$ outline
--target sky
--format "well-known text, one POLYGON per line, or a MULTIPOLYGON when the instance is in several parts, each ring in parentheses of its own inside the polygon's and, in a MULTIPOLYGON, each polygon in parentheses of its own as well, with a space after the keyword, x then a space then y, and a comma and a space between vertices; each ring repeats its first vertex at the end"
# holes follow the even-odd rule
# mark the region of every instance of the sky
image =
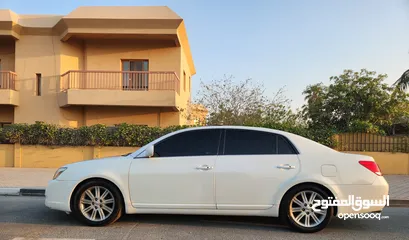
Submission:
POLYGON ((194 95, 199 89, 201 80, 205 83, 222 78, 226 75, 233 75, 236 82, 250 78, 265 86, 267 95, 271 96, 284 86, 286 97, 292 100, 292 109, 300 108, 304 103, 302 92, 307 85, 322 82, 328 85, 330 76, 339 75, 346 69, 359 70, 363 68, 388 75, 387 83, 392 84, 409 66, 409 0, 254 0, 250 1, 228 0, 73 0, 66 1, 45 0, 0 0, 0 9, 10 9, 19 14, 67 14, 79 6, 129 6, 133 5, 150 6, 168 6, 184 19, 197 73, 192 78, 192 90, 194 95))

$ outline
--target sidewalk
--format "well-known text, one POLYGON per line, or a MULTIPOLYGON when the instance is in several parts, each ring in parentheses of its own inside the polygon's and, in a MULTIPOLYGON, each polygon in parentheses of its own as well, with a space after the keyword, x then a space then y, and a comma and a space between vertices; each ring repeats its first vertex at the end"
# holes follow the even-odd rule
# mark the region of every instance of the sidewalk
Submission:
MULTIPOLYGON (((56 169, 44 168, 0 168, 0 188, 44 188, 47 186, 47 182, 52 179, 54 172, 55 174, 56 169)), ((390 186, 390 190, 389 194, 391 200, 409 200, 409 175, 386 175, 385 177, 388 182, 390 186)))
POLYGON ((46 188, 48 181, 52 179, 54 174, 57 169, 53 168, 0 168, 0 188, 46 188))

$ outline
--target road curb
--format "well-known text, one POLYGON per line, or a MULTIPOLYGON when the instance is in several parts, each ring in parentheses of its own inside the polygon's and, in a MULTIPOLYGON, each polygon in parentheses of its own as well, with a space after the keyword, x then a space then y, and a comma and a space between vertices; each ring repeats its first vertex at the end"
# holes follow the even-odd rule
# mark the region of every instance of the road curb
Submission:
POLYGON ((389 207, 409 207, 409 200, 390 200, 389 203, 389 207))
POLYGON ((0 188, 0 195, 3 196, 19 196, 20 194, 20 188, 0 188))
POLYGON ((43 188, 33 189, 24 188, 20 189, 20 195, 25 196, 45 196, 45 189, 43 188))
POLYGON ((45 196, 45 188, 0 188, 0 196, 45 196))

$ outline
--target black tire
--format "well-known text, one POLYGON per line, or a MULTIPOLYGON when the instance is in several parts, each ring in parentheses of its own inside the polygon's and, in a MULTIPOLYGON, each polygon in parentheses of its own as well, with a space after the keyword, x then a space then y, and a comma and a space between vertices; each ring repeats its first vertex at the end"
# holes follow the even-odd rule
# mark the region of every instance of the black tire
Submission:
MULTIPOLYGON (((115 185, 107 181, 101 180, 92 180, 80 186, 76 191, 73 196, 73 200, 71 206, 72 212, 76 219, 89 226, 105 226, 113 223, 117 221, 123 214, 124 210, 122 194, 115 185), (98 187, 101 189, 108 190, 111 194, 114 200, 114 204, 109 205, 109 208, 113 209, 111 213, 103 210, 105 214, 110 215, 104 219, 98 219, 92 220, 88 218, 82 213, 81 206, 81 199, 87 190, 94 187, 98 187)), ((101 214, 97 211, 97 215, 101 218, 101 214)), ((91 212, 95 210, 91 208, 91 212)), ((100 203, 101 207, 104 204, 100 203)))
MULTIPOLYGON (((292 203, 292 199, 300 193, 303 192, 311 193, 314 192, 322 196, 323 199, 328 200, 329 194, 321 188, 315 185, 303 185, 290 190, 290 191, 285 194, 281 203, 280 210, 280 217, 282 221, 294 230, 303 233, 312 233, 317 232, 322 230, 330 223, 331 219, 334 214, 334 207, 328 207, 325 215, 320 215, 319 218, 322 222, 318 221, 314 223, 321 222, 315 226, 306 227, 300 224, 296 221, 297 215, 291 212, 291 206, 299 206, 292 203)), ((307 213, 312 220, 311 209, 303 210, 303 212, 306 211, 306 215, 307 213)), ((306 216, 301 217, 300 221, 305 221, 306 216)), ((314 212, 314 216, 318 216, 318 214, 314 212)))

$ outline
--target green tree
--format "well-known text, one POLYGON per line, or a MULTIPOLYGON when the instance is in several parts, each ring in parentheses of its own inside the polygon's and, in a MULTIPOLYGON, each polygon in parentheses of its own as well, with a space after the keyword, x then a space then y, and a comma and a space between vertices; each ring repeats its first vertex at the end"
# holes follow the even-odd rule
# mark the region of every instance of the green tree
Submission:
POLYGON ((331 77, 329 86, 319 84, 308 86, 303 93, 307 102, 303 108, 303 112, 306 119, 308 119, 311 126, 333 126, 339 131, 346 131, 367 126, 372 129, 378 129, 371 126, 373 125, 387 129, 392 129, 395 124, 402 123, 407 120, 408 104, 408 95, 399 89, 384 83, 387 75, 374 72, 363 69, 357 73, 351 70, 345 70, 341 75, 331 77))
POLYGON ((265 88, 260 84, 255 83, 252 79, 248 79, 236 82, 232 76, 224 76, 224 78, 207 83, 201 83, 201 89, 198 93, 196 103, 200 104, 206 107, 208 111, 208 115, 207 124, 212 125, 253 125, 264 124, 268 122, 276 122, 297 121, 297 116, 290 110, 290 100, 284 96, 284 90, 281 89, 275 93, 267 94, 273 97, 268 97, 265 93, 265 88))
POLYGON ((303 92, 305 96, 304 100, 305 99, 307 103, 302 107, 302 113, 304 117, 308 122, 311 126, 318 126, 329 125, 331 117, 330 113, 325 112, 326 97, 328 93, 328 87, 323 85, 323 83, 317 83, 319 84, 310 85, 309 84, 303 92))

